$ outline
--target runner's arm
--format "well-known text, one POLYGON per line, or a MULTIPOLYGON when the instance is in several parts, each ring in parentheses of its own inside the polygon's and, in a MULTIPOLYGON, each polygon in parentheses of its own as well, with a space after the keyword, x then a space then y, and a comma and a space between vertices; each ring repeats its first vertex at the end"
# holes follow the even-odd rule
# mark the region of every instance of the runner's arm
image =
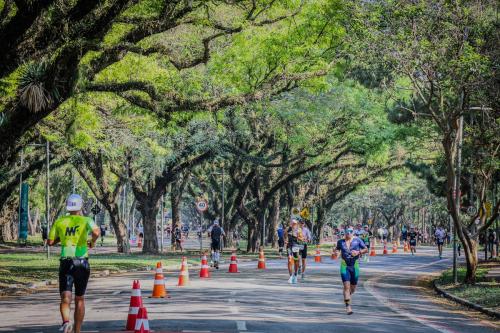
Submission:
POLYGON ((57 233, 57 229, 56 226, 57 220, 52 226, 52 227, 49 232, 47 243, 50 246, 52 246, 56 244, 60 241, 60 239, 57 233))
POLYGON ((88 228, 91 232, 91 240, 87 242, 89 248, 93 248, 96 242, 100 235, 100 229, 94 222, 91 218, 88 218, 88 225, 87 223, 88 228))

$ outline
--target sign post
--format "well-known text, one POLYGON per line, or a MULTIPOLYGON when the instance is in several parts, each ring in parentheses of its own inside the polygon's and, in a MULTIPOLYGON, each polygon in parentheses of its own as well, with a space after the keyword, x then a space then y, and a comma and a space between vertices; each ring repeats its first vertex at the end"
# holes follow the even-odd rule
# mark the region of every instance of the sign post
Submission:
POLYGON ((200 255, 202 255, 203 247, 202 241, 203 235, 203 229, 202 225, 203 221, 203 212, 205 212, 208 208, 208 202, 206 199, 200 198, 198 198, 195 204, 197 211, 198 211, 200 219, 200 230, 201 234, 200 241, 200 255))
POLYGON ((29 185, 26 183, 22 183, 21 188, 20 204, 19 227, 19 242, 23 241, 25 245, 28 234, 28 199, 29 185))

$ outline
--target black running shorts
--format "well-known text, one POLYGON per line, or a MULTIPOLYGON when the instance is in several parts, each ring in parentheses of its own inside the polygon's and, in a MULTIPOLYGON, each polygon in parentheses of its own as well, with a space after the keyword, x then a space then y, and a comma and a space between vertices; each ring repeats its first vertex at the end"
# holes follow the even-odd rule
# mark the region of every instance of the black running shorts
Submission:
POLYGON ((84 258, 78 259, 65 258, 60 260, 59 275, 59 289, 60 293, 67 291, 73 292, 72 291, 74 283, 75 289, 75 296, 82 296, 85 294, 90 274, 90 266, 88 260, 84 258))
POLYGON ((211 249, 214 251, 219 251, 220 249, 220 241, 218 240, 212 239, 211 244, 211 249))

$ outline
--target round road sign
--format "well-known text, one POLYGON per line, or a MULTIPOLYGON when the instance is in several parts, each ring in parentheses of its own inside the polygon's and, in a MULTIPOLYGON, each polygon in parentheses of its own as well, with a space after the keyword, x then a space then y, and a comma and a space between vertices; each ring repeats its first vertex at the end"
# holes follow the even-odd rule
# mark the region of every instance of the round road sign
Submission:
POLYGON ((196 209, 200 212, 205 212, 208 208, 208 202, 204 199, 202 199, 196 202, 196 209))
POLYGON ((477 208, 473 206, 469 206, 467 209, 467 214, 470 216, 475 216, 477 213, 477 208))

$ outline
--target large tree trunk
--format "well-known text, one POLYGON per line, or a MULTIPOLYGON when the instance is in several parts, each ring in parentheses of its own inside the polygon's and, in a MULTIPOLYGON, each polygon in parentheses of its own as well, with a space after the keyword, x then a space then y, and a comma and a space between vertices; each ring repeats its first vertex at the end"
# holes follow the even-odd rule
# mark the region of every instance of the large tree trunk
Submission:
POLYGON ((155 254, 159 253, 159 247, 157 233, 157 224, 156 217, 159 209, 158 205, 151 207, 152 206, 147 206, 141 203, 141 211, 143 222, 144 237, 143 244, 143 248, 142 252, 146 254, 155 254))
POLYGON ((319 206, 318 204, 316 211, 317 215, 316 220, 314 225, 313 238, 318 240, 318 245, 321 241, 321 236, 325 221, 325 211, 324 207, 320 204, 319 206))
POLYGON ((18 216, 18 203, 17 205, 18 199, 14 196, 5 203, 3 208, 0 213, 0 242, 15 241, 18 237, 18 222, 17 224, 18 216))
POLYGON ((170 193, 170 197, 172 213, 172 221, 171 244, 175 246, 175 235, 174 231, 176 227, 181 227, 181 213, 180 209, 181 195, 178 195, 177 191, 172 190, 170 193))
POLYGON ((128 254, 131 252, 129 240, 127 227, 124 221, 120 217, 118 204, 113 204, 107 209, 110 217, 110 223, 115 233, 117 241, 117 249, 118 253, 123 253, 128 254))
POLYGON ((270 210, 269 217, 269 230, 268 234, 267 241, 272 247, 276 247, 277 245, 277 228, 279 223, 280 217, 280 195, 278 190, 278 193, 274 196, 272 205, 270 210))
POLYGON ((247 237, 247 252, 255 252, 256 244, 256 239, 257 241, 256 234, 256 226, 255 222, 253 223, 247 223, 247 230, 248 228, 247 237))
POLYGON ((470 237, 466 232, 461 232, 460 238, 464 252, 465 257, 466 261, 466 273, 464 283, 469 284, 474 284, 476 280, 476 273, 478 262, 478 244, 477 240, 470 237))

